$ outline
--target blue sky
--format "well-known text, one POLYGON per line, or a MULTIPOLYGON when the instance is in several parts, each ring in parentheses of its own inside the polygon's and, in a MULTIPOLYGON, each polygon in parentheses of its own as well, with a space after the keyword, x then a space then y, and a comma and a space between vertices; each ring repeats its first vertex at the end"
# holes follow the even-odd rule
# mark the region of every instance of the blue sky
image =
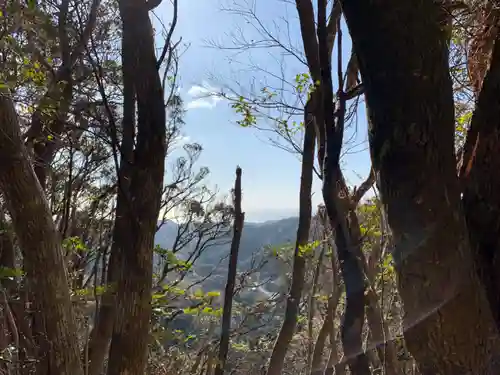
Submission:
MULTIPOLYGON (((218 186, 222 193, 230 190, 234 180, 234 171, 237 164, 243 168, 244 209, 248 221, 272 220, 296 215, 298 208, 298 196, 300 177, 300 162, 297 157, 269 143, 269 132, 239 127, 236 122, 239 118, 227 101, 199 97, 207 87, 215 91, 231 88, 238 92, 250 93, 265 86, 275 86, 280 82, 272 76, 284 76, 292 82, 296 74, 307 72, 307 68, 294 56, 284 54, 281 48, 263 48, 243 51, 212 48, 211 43, 233 48, 235 42, 262 40, 255 22, 250 22, 241 15, 221 10, 225 8, 253 9, 265 27, 271 31, 271 35, 287 45, 295 46, 302 51, 300 32, 296 10, 292 3, 281 0, 227 0, 179 0, 179 19, 174 38, 182 37, 183 42, 190 45, 182 55, 179 68, 181 93, 187 108, 183 133, 191 141, 200 143, 204 149, 198 165, 210 167, 209 183, 218 186)), ((366 140, 366 121, 364 107, 360 106, 356 121, 346 135, 353 151, 343 156, 343 166, 348 182, 356 186, 368 173, 370 163, 366 140)), ((170 0, 165 0, 155 14, 166 23, 170 22, 172 10, 170 0)), ((346 64, 351 48, 347 30, 344 26, 343 56, 346 64)), ((316 206, 321 202, 320 183, 317 179, 314 184, 313 202, 316 206)), ((268 122, 260 122, 259 127, 268 128, 272 125, 268 122)))

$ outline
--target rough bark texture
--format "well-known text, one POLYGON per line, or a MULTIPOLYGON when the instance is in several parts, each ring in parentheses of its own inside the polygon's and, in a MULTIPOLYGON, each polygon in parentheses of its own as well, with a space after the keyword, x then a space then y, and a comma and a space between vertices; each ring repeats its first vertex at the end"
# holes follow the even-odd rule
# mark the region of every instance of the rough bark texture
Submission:
MULTIPOLYGON (((115 301, 116 283, 118 279, 119 268, 122 264, 122 253, 133 251, 128 248, 133 244, 132 232, 129 227, 130 223, 135 219, 135 213, 131 210, 130 191, 130 186, 133 170, 133 153, 136 122, 136 98, 134 80, 134 62, 132 53, 122 54, 123 80, 123 93, 124 101, 123 105, 122 136, 121 143, 119 148, 120 160, 118 175, 117 202, 110 254, 106 277, 106 283, 109 288, 103 296, 99 308, 95 325, 91 333, 88 348, 89 361, 88 375, 97 375, 101 373, 111 339, 116 311, 115 301)), ((118 146, 118 141, 117 129, 112 129, 112 141, 118 146)))
MULTIPOLYGON (((311 0, 296 0, 296 6, 299 17, 302 41, 310 74, 314 83, 321 81, 321 65, 319 55, 319 48, 316 29, 314 8, 311 0)), ((317 87, 311 96, 308 106, 310 111, 314 111, 314 122, 317 144, 317 152, 318 164, 322 167, 325 154, 325 143, 324 138, 325 134, 324 127, 325 122, 323 117, 321 101, 321 94, 317 87)), ((338 25, 341 15, 341 10, 340 3, 337 1, 332 7, 328 23, 325 22, 325 44, 328 54, 327 61, 331 61, 332 51, 338 30, 338 25)), ((326 4, 323 4, 322 9, 326 14, 326 4)))
MULTIPOLYGON (((471 42, 469 43, 467 65, 470 79, 474 95, 477 101, 482 90, 484 78, 489 69, 492 58, 492 53, 495 42, 498 35, 498 21, 500 18, 500 11, 491 0, 478 0, 473 3, 477 8, 475 11, 471 42)), ((474 163, 477 149, 479 145, 479 134, 482 124, 478 125, 476 120, 476 123, 471 125, 467 133, 467 137, 461 157, 459 165, 459 175, 462 180, 466 180, 474 163)))
MULTIPOLYGON (((335 232, 335 244, 341 272, 344 281, 346 292, 346 303, 341 325, 341 337, 345 357, 352 373, 356 375, 371 374, 368 359, 364 352, 362 335, 365 316, 365 279, 362 267, 362 253, 361 248, 362 240, 356 214, 349 215, 350 208, 349 193, 341 171, 339 165, 327 167, 328 160, 325 159, 323 194, 326 209, 330 220, 330 224, 335 232)), ((328 159, 329 150, 327 146, 326 155, 328 159)))
POLYGON ((305 122, 306 128, 304 139, 303 153, 299 199, 300 204, 299 209, 299 221, 296 239, 292 277, 292 283, 287 301, 284 321, 274 346, 267 372, 267 375, 280 375, 282 371, 284 361, 288 347, 293 337, 296 327, 298 311, 304 284, 305 258, 299 249, 308 243, 312 211, 311 194, 313 175, 315 132, 314 126, 306 108, 305 122))
POLYGON ((36 177, 21 139, 17 117, 10 94, 7 89, 2 89, 0 96, 0 188, 3 193, 23 255, 27 277, 32 281, 32 288, 36 306, 45 323, 46 342, 50 343, 50 348, 46 352, 48 356, 46 363, 48 373, 58 375, 82 374, 76 329, 69 293, 68 282, 59 237, 43 191, 36 177))
POLYGON ((365 0, 343 1, 343 9, 353 41, 365 90, 370 122, 370 144, 374 168, 378 173, 382 201, 388 214, 388 221, 394 236, 394 255, 398 277, 398 285, 406 314, 404 321, 406 344, 419 364, 421 374, 493 374, 492 358, 498 351, 497 332, 484 292, 476 275, 468 242, 464 217, 461 211, 459 186, 455 171, 453 94, 448 68, 448 56, 445 32, 438 21, 443 18, 441 5, 431 0, 406 1, 390 0, 371 2, 365 0))
POLYGON ((471 6, 475 12, 472 35, 468 50, 468 71, 476 98, 482 88, 484 77, 489 67, 491 54, 498 29, 498 10, 493 0, 478 0, 472 2, 471 6))
MULTIPOLYGON (((50 167, 56 152, 61 142, 60 137, 65 128, 73 97, 73 69, 76 62, 81 56, 84 51, 95 25, 100 0, 92 0, 87 22, 82 31, 81 36, 74 46, 70 46, 68 23, 70 12, 70 0, 62 0, 59 6, 57 25, 61 63, 48 87, 47 91, 40 99, 32 116, 30 127, 25 136, 28 145, 32 145, 33 151, 33 166, 35 174, 43 190, 45 190, 50 167)), ((47 342, 45 328, 46 324, 38 311, 34 311, 31 318, 33 322, 31 327, 39 352, 36 372, 40 375, 48 374, 47 369, 48 350, 52 350, 49 342, 47 342)))
POLYGON ((323 165, 323 179, 322 194, 330 224, 334 232, 337 255, 339 260, 341 273, 344 280, 346 291, 346 303, 341 328, 341 338, 345 356, 350 369, 353 375, 371 375, 368 359, 365 354, 363 348, 362 334, 365 317, 365 280, 360 258, 362 241, 356 215, 350 215, 353 208, 350 201, 350 194, 340 168, 340 156, 343 140, 346 102, 343 90, 342 65, 342 39, 339 26, 337 66, 338 83, 339 87, 335 105, 334 100, 330 56, 328 50, 326 23, 326 0, 321 0, 318 4, 318 45, 321 70, 321 79, 319 87, 322 97, 321 109, 324 121, 324 130, 325 152, 323 165))
POLYGON ((129 219, 123 233, 129 242, 121 250, 116 295, 116 313, 109 356, 108 375, 143 375, 147 361, 147 351, 149 340, 149 324, 151 312, 152 266, 154 239, 160 206, 164 174, 164 162, 166 150, 165 110, 163 90, 157 69, 152 26, 148 15, 149 6, 145 3, 132 0, 121 0, 119 5, 123 31, 122 38, 122 52, 124 60, 124 79, 128 72, 134 72, 133 81, 137 104, 137 131, 136 144, 130 164, 130 185, 127 192, 129 219))
POLYGON ((235 215, 233 227, 233 236, 230 251, 230 259, 228 269, 228 274, 225 291, 220 343, 219 348, 219 355, 215 370, 215 375, 223 375, 226 363, 229 348, 233 297, 237 273, 238 254, 243 227, 244 219, 244 214, 242 211, 241 203, 242 197, 241 178, 242 170, 238 167, 236 171, 236 178, 234 192, 234 203, 235 215))
MULTIPOLYGON (((339 2, 333 5, 328 23, 326 19, 327 1, 318 0, 318 19, 316 28, 314 17, 314 10, 311 0, 297 0, 296 4, 300 22, 302 38, 309 69, 314 82, 321 82, 312 95, 310 104, 313 110, 318 148, 318 161, 323 174, 323 196, 332 227, 335 231, 336 242, 343 276, 346 281, 347 301, 342 327, 342 340, 345 352, 349 360, 351 371, 356 375, 370 373, 367 361, 362 349, 362 340, 361 336, 364 319, 364 285, 363 276, 351 247, 351 236, 348 217, 348 207, 344 207, 340 210, 336 205, 338 196, 346 194, 347 190, 339 189, 339 183, 345 185, 338 165, 343 136, 343 125, 345 109, 345 101, 339 101, 340 105, 335 113, 333 101, 334 99, 331 72, 331 58, 334 41, 339 29, 341 11, 339 2), (334 122, 335 114, 338 121, 334 122)), ((341 70, 341 63, 337 68, 341 70)), ((339 36, 339 45, 342 38, 339 36)), ((343 75, 339 70, 338 75, 343 75)))
MULTIPOLYGON (((500 39, 497 35, 490 68, 486 75, 471 122, 470 131, 478 136, 474 145, 475 154, 471 162, 471 168, 464 181, 463 202, 472 250, 477 262, 478 270, 486 289, 493 314, 498 326, 500 327, 500 188, 500 44, 500 39)), ((471 146, 468 141, 467 146, 471 146)))

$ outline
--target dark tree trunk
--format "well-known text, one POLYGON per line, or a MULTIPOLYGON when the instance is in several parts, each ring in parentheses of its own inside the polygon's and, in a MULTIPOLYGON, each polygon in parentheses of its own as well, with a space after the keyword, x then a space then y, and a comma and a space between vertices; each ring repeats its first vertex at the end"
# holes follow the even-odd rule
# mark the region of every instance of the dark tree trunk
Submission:
POLYGON ((469 44, 467 60, 469 78, 471 82, 473 90, 477 97, 482 88, 483 82, 490 63, 491 55, 496 36, 498 32, 498 20, 499 12, 494 0, 479 0, 474 2, 472 11, 474 12, 474 21, 472 24, 472 36, 469 44))
POLYGON ((108 288, 102 298, 97 315, 95 326, 91 333, 88 348, 89 361, 88 375, 97 375, 101 373, 111 339, 116 311, 115 300, 116 288, 122 260, 122 253, 134 251, 129 248, 133 243, 132 233, 129 226, 135 218, 134 213, 131 209, 130 192, 130 185, 133 169, 133 153, 136 122, 136 99, 134 81, 134 65, 133 55, 125 52, 122 56, 123 78, 123 93, 124 101, 123 105, 122 136, 120 147, 116 128, 111 129, 111 138, 120 155, 120 164, 118 174, 117 202, 111 247, 106 276, 106 283, 108 288))
POLYGON ((224 373, 229 348, 233 297, 237 273, 238 255, 244 220, 241 204, 242 197, 241 178, 242 169, 238 167, 236 171, 236 178, 234 192, 234 203, 235 215, 233 227, 233 236, 230 251, 230 259, 228 269, 228 273, 224 297, 224 301, 220 343, 219 350, 219 359, 216 365, 215 371, 215 375, 223 375, 224 373))
POLYGON ((331 64, 327 39, 326 14, 326 0, 318 1, 318 41, 321 72, 320 91, 322 95, 322 103, 321 108, 324 121, 324 132, 325 152, 323 164, 323 179, 322 194, 330 224, 335 234, 335 244, 341 272, 345 284, 346 294, 346 304, 341 326, 341 338, 345 356, 350 369, 353 375, 371 375, 369 363, 362 345, 362 335, 365 318, 365 279, 362 266, 361 236, 356 214, 350 215, 353 208, 350 199, 350 194, 340 168, 340 155, 343 141, 346 101, 343 89, 343 78, 341 62, 342 37, 340 29, 340 19, 338 29, 338 62, 337 66, 338 82, 338 91, 335 108, 334 101, 331 64))
POLYGON ((157 69, 152 26, 148 14, 150 7, 147 3, 130 0, 121 0, 119 5, 123 31, 122 40, 123 68, 124 78, 130 77, 130 72, 134 72, 133 81, 137 104, 137 129, 136 144, 130 166, 130 185, 127 192, 128 204, 127 211, 129 219, 122 234, 129 242, 121 248, 116 295, 116 313, 109 356, 108 375, 143 375, 147 363, 151 310, 152 264, 154 241, 161 200, 164 174, 164 163, 166 151, 166 122, 163 90, 157 69))
POLYGON ((485 286, 493 315, 500 329, 500 173, 500 37, 497 37, 489 70, 486 74, 471 122, 470 134, 467 140, 465 152, 471 155, 465 172, 461 174, 464 189, 463 194, 463 203, 472 250, 475 257, 479 274, 485 286), (467 152, 473 148, 473 152, 467 152))
POLYGON ((498 335, 484 291, 474 270, 460 199, 460 192, 456 172, 454 146, 454 108, 452 86, 448 68, 447 38, 440 21, 446 18, 441 5, 431 0, 412 1, 388 0, 377 2, 356 0, 343 2, 343 9, 353 41, 365 90, 370 124, 370 144, 374 168, 378 173, 382 201, 388 214, 388 221, 394 237, 394 256, 398 278, 398 286, 406 314, 404 321, 406 344, 419 364, 421 375, 439 374, 445 375, 494 373, 492 357, 498 354, 498 335))
MULTIPOLYGON (((365 279, 362 264, 362 252, 361 248, 362 240, 359 230, 359 224, 355 216, 355 220, 349 220, 350 203, 349 198, 349 193, 339 166, 338 165, 329 167, 325 166, 324 171, 323 195, 327 212, 330 219, 330 223, 335 232, 335 242, 342 276, 344 280, 346 292, 346 303, 341 325, 341 338, 345 356, 351 372, 356 375, 371 375, 368 358, 364 352, 362 339, 363 327, 365 319, 365 279)), ((329 151, 327 146, 326 154, 328 158, 329 151)), ((325 160, 325 165, 329 162, 325 160)))
MULTIPOLYGON (((323 0, 318 1, 318 19, 316 28, 314 20, 314 10, 311 0, 297 0, 296 4, 299 17, 304 48, 309 70, 314 82, 321 82, 315 89, 310 102, 315 120, 318 149, 318 159, 323 175, 323 197, 332 228, 335 232, 335 239, 339 256, 341 270, 346 284, 347 301, 341 330, 342 342, 352 372, 356 375, 370 374, 369 364, 362 348, 362 330, 364 322, 364 277, 356 254, 360 251, 358 239, 354 239, 356 223, 349 224, 349 213, 351 209, 348 194, 339 165, 340 152, 342 146, 345 109, 345 97, 337 101, 338 107, 336 112, 334 108, 334 98, 331 71, 331 57, 335 36, 339 33, 338 44, 342 43, 339 27, 341 11, 339 2, 333 6, 327 23, 327 2, 323 0)), ((341 64, 338 65, 338 74, 342 77, 341 64)))
POLYGON ((45 324, 46 339, 50 344, 50 349, 46 352, 48 357, 46 363, 48 373, 56 375, 77 375, 83 373, 79 357, 78 338, 70 298, 65 265, 62 255, 61 242, 43 191, 36 177, 21 139, 17 115, 9 91, 3 88, 0 97, 0 115, 1 119, 0 144, 0 188, 3 193, 23 255, 25 269, 31 284, 36 306, 45 324))
POLYGON ((285 318, 277 339, 274 345, 267 373, 267 375, 281 375, 287 350, 292 339, 295 331, 300 302, 304 285, 304 275, 306 263, 306 259, 299 249, 308 244, 312 211, 311 194, 313 175, 315 136, 314 125, 306 104, 305 117, 305 134, 303 144, 301 179, 299 198, 299 221, 296 239, 292 277, 292 283, 286 305, 285 318))

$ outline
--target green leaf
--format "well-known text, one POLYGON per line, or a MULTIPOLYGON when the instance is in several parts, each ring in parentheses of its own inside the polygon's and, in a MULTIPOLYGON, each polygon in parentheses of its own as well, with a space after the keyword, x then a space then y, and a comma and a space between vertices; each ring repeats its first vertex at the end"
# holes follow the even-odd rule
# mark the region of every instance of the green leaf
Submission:
POLYGON ((188 308, 184 308, 183 311, 186 314, 191 315, 195 315, 199 313, 199 309, 195 307, 186 307, 188 308))
POLYGON ((21 269, 15 268, 4 267, 0 267, 0 279, 2 279, 20 277, 24 275, 24 273, 21 269))
POLYGON ((203 298, 204 296, 203 290, 201 289, 197 289, 194 293, 194 297, 199 298, 203 298))
POLYGON ((310 253, 316 248, 319 246, 320 242, 320 241, 317 240, 302 246, 299 246, 299 256, 304 256, 310 253))
POLYGON ((152 295, 152 299, 154 300, 158 300, 164 297, 166 295, 162 293, 156 293, 152 295))
MULTIPOLYGON (((80 237, 74 236, 75 237, 70 237, 66 238, 63 242, 63 247, 66 251, 77 252, 83 252, 88 251, 88 249, 80 237)), ((53 137, 49 135, 48 137, 53 137)))
POLYGON ((222 294, 218 291, 211 291, 207 293, 206 296, 209 297, 217 297, 221 295, 222 294))

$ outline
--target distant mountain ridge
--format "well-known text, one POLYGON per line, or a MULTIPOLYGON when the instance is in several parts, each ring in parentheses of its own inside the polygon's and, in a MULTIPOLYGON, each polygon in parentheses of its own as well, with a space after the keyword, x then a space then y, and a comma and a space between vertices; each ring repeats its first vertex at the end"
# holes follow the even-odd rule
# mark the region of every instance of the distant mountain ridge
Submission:
MULTIPOLYGON (((259 271, 257 277, 271 281, 268 285, 258 289, 262 293, 268 294, 280 289, 287 283, 286 272, 282 261, 269 257, 269 248, 286 246, 294 244, 298 223, 298 217, 289 218, 255 223, 249 222, 245 223, 240 244, 238 264, 240 271, 246 271, 266 259, 266 263, 259 271)), ((195 263, 192 270, 193 274, 190 278, 197 277, 201 279, 210 275, 202 284, 203 289, 212 290, 222 290, 225 284, 227 269, 227 261, 230 250, 231 232, 222 244, 216 244, 206 249, 195 263)), ((165 249, 171 249, 174 243, 179 226, 174 222, 168 220, 158 231, 155 238, 155 243, 165 249)), ((186 259, 193 250, 194 246, 188 245, 177 254, 179 258, 186 259)))
MULTIPOLYGON (((288 244, 294 242, 298 223, 298 217, 291 217, 289 218, 256 223, 250 222, 244 224, 240 246, 239 256, 240 262, 243 262, 256 251, 261 249, 266 246, 275 246, 288 244)), ((158 231, 155 238, 155 244, 167 249, 172 248, 178 231, 178 224, 172 221, 166 221, 158 231)), ((220 246, 216 245, 205 251, 200 260, 207 261, 217 261, 229 254, 229 243, 220 246)), ((180 256, 187 256, 190 250, 189 247, 181 252, 180 256)), ((231 235, 226 239, 230 241, 231 235)))

